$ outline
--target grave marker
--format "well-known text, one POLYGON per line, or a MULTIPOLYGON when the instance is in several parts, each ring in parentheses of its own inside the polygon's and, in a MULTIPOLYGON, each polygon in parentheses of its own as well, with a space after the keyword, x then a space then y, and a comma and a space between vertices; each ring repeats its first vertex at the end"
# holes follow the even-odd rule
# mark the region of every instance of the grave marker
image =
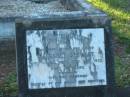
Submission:
POLYGON ((20 21, 16 23, 16 37, 17 53, 18 75, 19 87, 20 91, 20 95, 24 96, 35 97, 75 97, 106 97, 107 87, 115 85, 114 84, 113 62, 113 58, 111 46, 111 33, 110 20, 105 19, 103 24, 96 25, 91 21, 87 18, 81 19, 54 19, 50 21, 42 19, 33 19, 27 20, 30 23, 26 24, 26 20, 20 21))

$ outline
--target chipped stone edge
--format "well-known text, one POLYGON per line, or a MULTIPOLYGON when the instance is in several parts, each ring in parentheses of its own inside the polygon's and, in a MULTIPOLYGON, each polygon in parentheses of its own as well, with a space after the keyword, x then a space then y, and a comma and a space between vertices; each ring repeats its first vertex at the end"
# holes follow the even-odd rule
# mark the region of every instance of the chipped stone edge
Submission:
MULTIPOLYGON (((55 12, 49 13, 37 14, 33 14, 21 16, 19 15, 20 16, 15 16, 11 15, 13 16, 0 17, 0 22, 9 22, 11 21, 16 22, 20 20, 24 21, 25 20, 38 20, 49 21, 58 20, 56 21, 64 20, 79 19, 77 20, 84 19, 88 19, 95 20, 95 23, 99 22, 100 19, 102 24, 104 22, 102 21, 108 19, 110 20, 107 15, 99 10, 95 9, 91 4, 85 2, 87 1, 83 0, 60 0, 63 5, 63 2, 65 7, 70 6, 74 7, 70 9, 72 11, 68 12, 55 12), (71 4, 66 6, 67 3, 65 2, 70 2, 68 3, 71 4), (91 9, 91 11, 88 11, 88 9, 91 9), (74 9, 76 10, 73 10, 74 9)), ((6 37, 6 39, 11 38, 12 40, 12 36, 10 37, 6 37)), ((4 39, 0 37, 0 41, 2 39, 4 39)), ((15 36, 14 34, 13 39, 15 36)))

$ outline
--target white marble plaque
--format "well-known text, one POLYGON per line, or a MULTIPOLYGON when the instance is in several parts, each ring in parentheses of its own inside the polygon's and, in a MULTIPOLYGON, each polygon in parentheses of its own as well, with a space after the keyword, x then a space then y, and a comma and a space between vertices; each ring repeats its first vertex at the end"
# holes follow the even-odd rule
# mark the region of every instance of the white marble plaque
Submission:
POLYGON ((88 86, 107 85, 106 72, 106 63, 105 54, 104 33, 104 29, 102 28, 95 28, 93 29, 72 29, 52 30, 29 30, 25 33, 27 33, 26 37, 27 41, 27 52, 28 84, 28 88, 31 89, 36 89, 53 88, 74 87, 88 86))

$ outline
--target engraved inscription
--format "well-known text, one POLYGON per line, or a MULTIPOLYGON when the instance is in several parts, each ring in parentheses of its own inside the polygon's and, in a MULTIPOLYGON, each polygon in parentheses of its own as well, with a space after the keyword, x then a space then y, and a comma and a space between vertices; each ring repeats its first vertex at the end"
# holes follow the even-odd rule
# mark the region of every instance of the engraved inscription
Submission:
POLYGON ((31 89, 52 88, 72 87, 87 86, 101 85, 105 85, 107 84, 106 73, 106 63, 105 56, 104 35, 104 29, 100 28, 95 28, 97 29, 72 29, 52 30, 28 30, 26 39, 27 39, 27 56, 28 76, 28 87, 31 89))

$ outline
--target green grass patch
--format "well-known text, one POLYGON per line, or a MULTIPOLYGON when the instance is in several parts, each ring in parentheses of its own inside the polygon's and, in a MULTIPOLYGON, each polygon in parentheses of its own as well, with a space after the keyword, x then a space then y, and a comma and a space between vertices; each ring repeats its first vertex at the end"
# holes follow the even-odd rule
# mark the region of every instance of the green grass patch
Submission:
POLYGON ((86 0, 92 3, 93 5, 102 10, 106 12, 113 18, 120 21, 125 21, 130 20, 130 13, 126 11, 126 12, 120 9, 120 8, 117 4, 118 8, 114 8, 114 7, 110 5, 112 4, 116 4, 121 0, 116 0, 116 3, 115 0, 86 0), (103 1, 109 1, 107 3, 103 1))
POLYGON ((101 0, 113 7, 117 9, 121 10, 125 12, 129 12, 130 10, 130 6, 129 8, 130 4, 129 0, 125 0, 125 3, 124 0, 101 0))
POLYGON ((118 86, 123 87, 128 87, 130 84, 130 70, 129 72, 130 68, 130 64, 122 64, 121 59, 120 57, 116 56, 115 59, 115 65, 116 63, 115 68, 116 68, 115 71, 116 82, 118 86))
POLYGON ((0 87, 0 97, 11 96, 16 96, 18 92, 18 88, 16 78, 16 73, 14 72, 12 73, 11 73, 7 76, 3 85, 1 86, 0 87))
POLYGON ((130 5, 128 5, 130 1, 128 0, 123 1, 125 0, 85 0, 91 3, 93 4, 91 5, 93 5, 99 9, 100 9, 105 12, 111 17, 113 21, 112 20, 112 25, 114 33, 115 34, 120 38, 121 37, 123 37, 129 40, 130 38, 130 5))

